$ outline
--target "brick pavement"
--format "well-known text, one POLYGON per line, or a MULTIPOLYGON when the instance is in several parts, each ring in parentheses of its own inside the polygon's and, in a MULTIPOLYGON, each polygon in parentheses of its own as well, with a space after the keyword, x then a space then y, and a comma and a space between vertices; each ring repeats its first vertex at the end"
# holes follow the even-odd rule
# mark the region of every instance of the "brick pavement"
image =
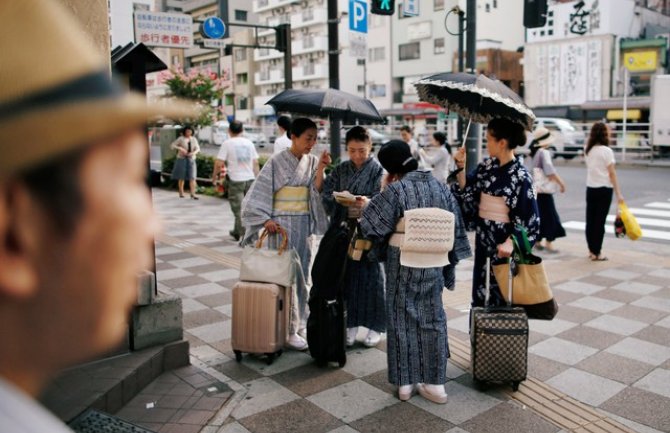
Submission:
POLYGON ((165 223, 165 234, 156 239, 158 290, 179 295, 183 300, 185 338, 190 342, 192 366, 162 375, 117 414, 121 417, 161 432, 183 431, 224 432, 310 432, 439 431, 453 433, 595 431, 636 431, 650 433, 670 430, 670 245, 606 238, 605 249, 611 261, 596 263, 588 261, 582 234, 570 234, 556 243, 562 253, 544 256, 554 293, 562 309, 552 322, 531 321, 529 377, 516 394, 503 387, 494 387, 482 392, 475 389, 467 371, 468 341, 467 330, 471 261, 459 264, 457 291, 444 293, 453 356, 448 368, 449 403, 440 407, 415 396, 409 403, 399 403, 386 379, 385 345, 370 349, 357 344, 349 353, 345 368, 318 369, 307 353, 287 351, 269 367, 259 358, 246 355, 241 363, 235 363, 230 344, 231 288, 237 280, 240 249, 228 236, 233 219, 227 201, 203 196, 199 202, 178 198, 176 192, 154 189, 154 202, 165 223), (212 391, 200 408, 188 407, 187 400, 167 399, 166 383, 177 383, 180 389, 202 398, 208 392, 195 385, 226 385, 212 391), (197 378, 196 384, 187 382, 186 377, 197 378), (152 415, 164 408, 162 415, 152 415))

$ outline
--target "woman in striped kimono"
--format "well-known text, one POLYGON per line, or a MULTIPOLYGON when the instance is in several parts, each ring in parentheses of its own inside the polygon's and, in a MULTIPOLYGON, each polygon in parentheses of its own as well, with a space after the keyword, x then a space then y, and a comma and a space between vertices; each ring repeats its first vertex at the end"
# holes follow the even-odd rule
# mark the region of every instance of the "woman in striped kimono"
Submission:
MULTIPOLYGON (((409 146, 402 141, 392 140, 381 148, 378 155, 379 161, 389 174, 384 180, 386 186, 381 193, 372 198, 364 210, 360 224, 364 236, 384 246, 386 251, 385 270, 386 274, 387 340, 388 381, 397 386, 400 400, 409 400, 416 389, 425 398, 436 403, 444 404, 448 400, 444 385, 446 381, 446 365, 449 354, 446 317, 442 301, 442 292, 445 284, 444 271, 471 255, 470 249, 457 202, 446 186, 435 179, 429 171, 417 170, 418 163, 412 156, 409 146), (398 223, 402 220, 406 223, 408 213, 418 209, 453 214, 453 248, 440 254, 426 253, 421 260, 411 263, 404 262, 399 245, 407 245, 398 223)), ((444 239, 429 239, 440 242, 444 239)))
MULTIPOLYGON (((292 146, 273 156, 263 167, 244 199, 242 205, 242 220, 246 230, 242 244, 245 244, 263 228, 272 233, 276 233, 278 224, 288 233, 289 248, 296 249, 300 258, 303 274, 308 277, 311 252, 309 239, 312 234, 322 234, 327 226, 327 217, 320 199, 325 167, 330 163, 330 155, 325 150, 320 158, 310 153, 316 142, 317 132, 316 124, 311 120, 304 117, 293 120, 291 127, 292 146)), ((302 335, 307 316, 307 289, 300 277, 296 285, 297 297, 297 312, 293 312, 290 326, 288 346, 300 350, 307 350, 307 343, 302 335)), ((276 248, 278 244, 277 236, 270 236, 269 248, 276 248)))
MULTIPOLYGON (((330 225, 338 225, 347 220, 352 225, 356 225, 356 219, 360 217, 361 208, 364 201, 360 199, 354 202, 336 202, 332 192, 347 191, 356 196, 372 197, 380 191, 383 170, 380 164, 370 155, 372 147, 370 137, 366 129, 360 126, 355 126, 348 131, 345 138, 349 160, 338 165, 325 180, 322 194, 323 204, 331 218, 330 225)), ((380 263, 373 253, 367 249, 356 252, 361 256, 347 261, 345 275, 345 298, 347 302, 347 346, 353 346, 360 325, 369 330, 364 342, 367 347, 374 347, 379 343, 381 335, 386 329, 386 320, 384 302, 384 286, 380 263)))

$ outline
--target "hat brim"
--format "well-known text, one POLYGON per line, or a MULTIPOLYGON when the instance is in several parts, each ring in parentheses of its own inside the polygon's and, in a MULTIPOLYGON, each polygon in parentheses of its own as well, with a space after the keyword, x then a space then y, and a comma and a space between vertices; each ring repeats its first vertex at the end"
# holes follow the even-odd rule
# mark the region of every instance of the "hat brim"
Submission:
POLYGON ((9 174, 43 162, 56 156, 139 127, 151 120, 161 117, 176 119, 197 116, 197 106, 181 101, 169 101, 164 105, 149 105, 143 95, 128 93, 118 98, 95 100, 51 107, 39 108, 18 116, 0 120, 0 129, 3 133, 2 140, 9 144, 0 160, 0 173, 9 174))
POLYGON ((537 146, 542 147, 547 147, 555 141, 555 138, 552 134, 551 136, 547 138, 537 142, 537 146))

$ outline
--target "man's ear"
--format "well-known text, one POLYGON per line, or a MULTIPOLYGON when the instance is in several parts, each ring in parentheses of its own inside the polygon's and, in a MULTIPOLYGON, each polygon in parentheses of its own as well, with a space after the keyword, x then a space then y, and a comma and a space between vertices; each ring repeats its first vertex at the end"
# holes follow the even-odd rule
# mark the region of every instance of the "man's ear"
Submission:
POLYGON ((37 290, 38 280, 38 272, 36 264, 40 234, 44 230, 39 225, 41 213, 33 199, 22 185, 4 183, 0 180, 0 297, 25 298, 30 296, 37 290))

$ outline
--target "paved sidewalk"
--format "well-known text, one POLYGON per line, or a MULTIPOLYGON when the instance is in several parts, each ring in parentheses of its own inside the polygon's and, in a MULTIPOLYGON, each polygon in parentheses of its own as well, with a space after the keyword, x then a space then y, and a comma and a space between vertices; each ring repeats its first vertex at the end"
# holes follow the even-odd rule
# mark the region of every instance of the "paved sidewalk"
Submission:
POLYGON ((531 321, 529 378, 515 394, 506 387, 493 387, 484 392, 476 390, 467 371, 469 348, 467 329, 471 260, 458 265, 456 291, 444 293, 452 355, 448 368, 449 403, 437 406, 417 396, 405 404, 397 400, 394 388, 387 383, 385 343, 371 349, 358 345, 349 351, 346 367, 317 369, 308 354, 288 350, 269 367, 259 358, 246 355, 241 363, 236 363, 230 346, 231 290, 237 279, 241 250, 227 234, 232 227, 232 216, 226 200, 204 197, 198 201, 179 199, 175 191, 154 190, 154 203, 165 222, 165 234, 156 239, 159 291, 179 295, 183 300, 185 338, 191 343, 191 366, 162 375, 117 414, 122 418, 160 432, 388 432, 400 431, 461 433, 582 431, 587 432, 635 431, 648 433, 670 431, 670 246, 607 237, 604 249, 611 261, 595 263, 588 260, 583 235, 572 233, 557 242, 560 254, 545 255, 545 262, 561 312, 552 322, 531 321))

